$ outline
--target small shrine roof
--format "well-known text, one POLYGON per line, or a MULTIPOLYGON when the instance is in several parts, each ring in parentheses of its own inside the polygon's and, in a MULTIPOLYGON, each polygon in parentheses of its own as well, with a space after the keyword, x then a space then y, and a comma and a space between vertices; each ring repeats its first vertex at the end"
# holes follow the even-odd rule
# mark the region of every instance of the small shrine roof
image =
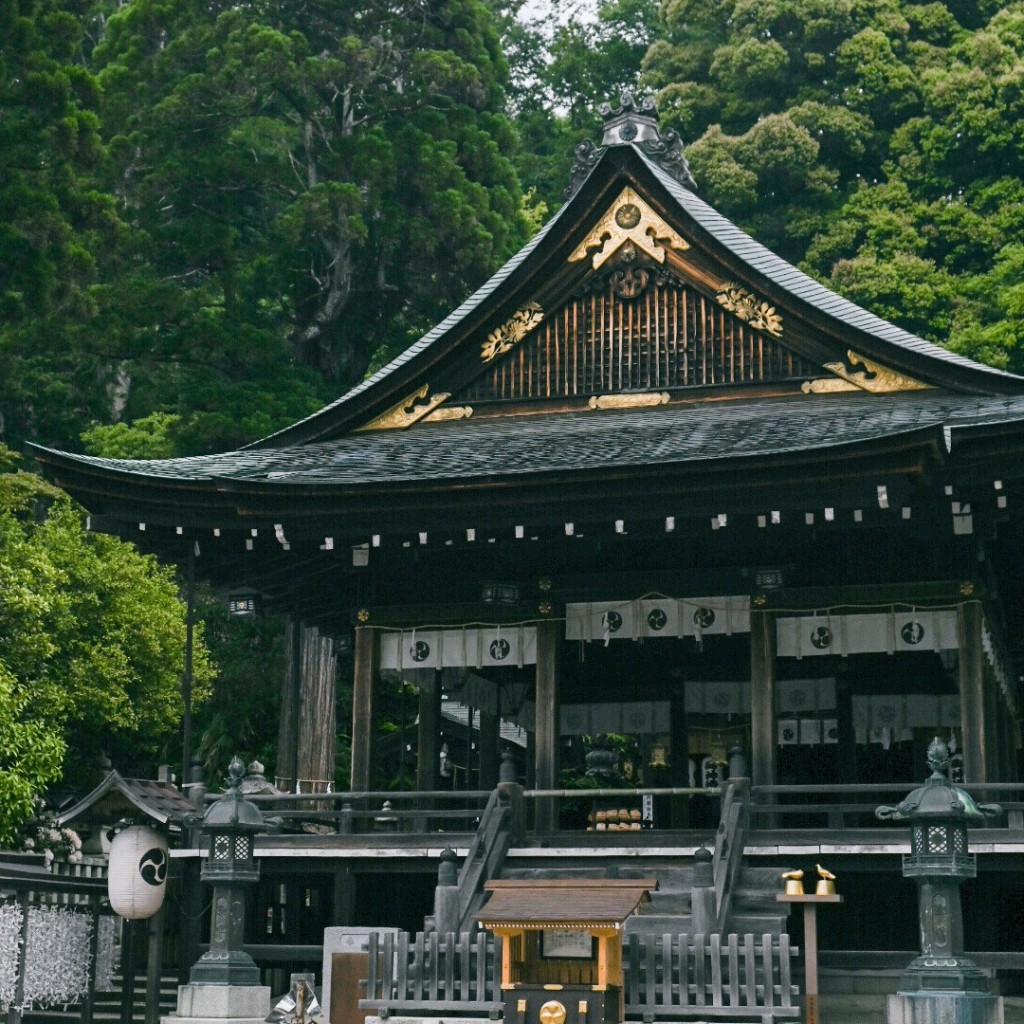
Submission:
POLYGON ((649 891, 658 889, 657 878, 638 879, 572 879, 500 880, 487 883, 485 887, 490 893, 489 899, 477 916, 478 922, 485 928, 513 928, 530 930, 555 927, 582 929, 589 927, 617 927, 636 911, 640 904, 649 900, 649 891))
POLYGON ((125 812, 140 812, 160 824, 181 824, 188 818, 197 815, 197 808, 171 783, 140 779, 126 779, 115 770, 111 770, 97 786, 79 802, 59 815, 59 822, 63 825, 87 815, 94 818, 114 814, 121 815, 125 812))

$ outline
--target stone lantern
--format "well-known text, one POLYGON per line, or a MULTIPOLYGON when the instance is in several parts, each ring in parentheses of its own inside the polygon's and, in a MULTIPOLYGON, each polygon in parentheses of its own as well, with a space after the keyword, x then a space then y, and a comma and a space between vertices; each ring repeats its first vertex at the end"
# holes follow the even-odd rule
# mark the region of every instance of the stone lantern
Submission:
POLYGON ((968 828, 1002 812, 998 805, 977 805, 966 791, 951 785, 948 775, 950 758, 948 746, 936 737, 927 750, 932 775, 897 806, 880 806, 875 815, 882 820, 908 820, 911 830, 911 853, 904 857, 903 876, 918 880, 921 951, 904 972, 898 994, 889 998, 889 1024, 929 1024, 946 1020, 960 1024, 989 1024, 1002 1019, 1000 1001, 989 994, 986 976, 964 953, 960 887, 964 879, 976 876, 976 857, 968 852, 968 828))
POLYGON ((229 789, 206 810, 199 831, 208 838, 207 854, 201 868, 201 881, 213 884, 210 948, 193 966, 190 972, 190 984, 253 986, 260 985, 259 971, 251 957, 244 951, 246 888, 259 880, 259 867, 254 858, 254 836, 264 828, 263 816, 257 806, 243 796, 239 788, 245 773, 244 763, 236 755, 229 765, 229 789))

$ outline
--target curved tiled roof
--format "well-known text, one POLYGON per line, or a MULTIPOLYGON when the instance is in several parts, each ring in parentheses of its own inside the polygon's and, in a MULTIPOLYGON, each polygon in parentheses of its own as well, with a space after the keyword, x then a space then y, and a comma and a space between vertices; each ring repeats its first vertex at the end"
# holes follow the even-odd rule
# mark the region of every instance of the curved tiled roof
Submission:
POLYGON ((624 467, 677 465, 835 449, 838 458, 848 446, 929 429, 939 430, 1024 421, 1024 397, 952 395, 946 392, 922 390, 879 396, 863 392, 709 404, 670 405, 629 411, 568 413, 419 424, 415 430, 350 434, 332 440, 284 448, 252 449, 185 459, 121 460, 69 455, 40 449, 44 461, 56 461, 155 481, 207 481, 212 486, 248 483, 353 487, 432 482, 453 478, 481 481, 540 473, 584 472, 624 467))

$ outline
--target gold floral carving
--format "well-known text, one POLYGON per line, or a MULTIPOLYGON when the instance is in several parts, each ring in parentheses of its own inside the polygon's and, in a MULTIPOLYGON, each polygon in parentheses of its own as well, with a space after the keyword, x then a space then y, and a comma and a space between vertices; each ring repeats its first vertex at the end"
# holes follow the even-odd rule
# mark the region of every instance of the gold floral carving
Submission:
POLYGON ((931 388, 931 386, 892 370, 857 354, 851 350, 847 352, 847 362, 854 367, 860 365, 864 369, 850 370, 843 362, 825 363, 824 368, 832 372, 837 377, 803 382, 802 388, 805 393, 828 393, 844 391, 863 390, 873 393, 888 393, 931 388))
POLYGON ((734 282, 730 282, 722 287, 716 296, 717 301, 724 308, 752 327, 777 337, 782 336, 782 318, 768 302, 759 299, 753 294, 734 282))
POLYGON ((484 362, 488 362, 512 349, 543 319, 543 310, 537 302, 531 302, 519 310, 505 323, 491 333, 481 349, 481 356, 484 362))
POLYGON ((587 403, 591 409, 625 409, 649 407, 667 404, 671 398, 668 392, 657 392, 655 393, 633 393, 592 396, 587 403))
POLYGON ((424 417, 424 422, 437 422, 461 420, 470 418, 474 412, 472 406, 443 406, 434 410, 424 417))
POLYGON ((423 386, 386 411, 359 428, 358 431, 404 429, 426 416, 449 397, 449 393, 440 392, 428 399, 429 384, 423 386))
POLYGON ((596 270, 628 241, 659 263, 664 262, 666 248, 684 251, 690 248, 689 244, 644 202, 632 188, 626 187, 597 224, 569 257, 569 262, 583 261, 593 250, 592 265, 596 270))

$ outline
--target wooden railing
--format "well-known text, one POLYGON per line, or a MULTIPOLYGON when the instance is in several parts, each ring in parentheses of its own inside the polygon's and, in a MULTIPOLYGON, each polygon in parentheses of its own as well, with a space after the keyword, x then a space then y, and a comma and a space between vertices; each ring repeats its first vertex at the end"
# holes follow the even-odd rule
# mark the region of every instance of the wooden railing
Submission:
MULTIPOLYGON (((475 832, 493 791, 385 791, 302 794, 264 794, 249 796, 267 818, 295 824, 313 822, 328 825, 338 834, 410 833, 421 834, 442 831, 475 832)), ((208 794, 206 799, 211 802, 221 794, 208 794)))
MULTIPOLYGON (((798 785, 760 785, 751 787, 751 828, 808 829, 838 831, 854 829, 892 829, 906 823, 889 824, 876 819, 874 813, 878 804, 897 804, 921 783, 905 783, 798 785)), ((961 786, 979 802, 998 802, 1003 810, 1002 816, 987 823, 986 828, 1022 829, 1024 823, 1024 783, 976 783, 961 786)))
POLYGON ((715 891, 715 904, 717 925, 720 932, 725 932, 728 923, 732 897, 742 864, 749 818, 748 809, 748 780, 744 779, 737 782, 726 783, 722 804, 720 822, 716 833, 715 848, 712 862, 715 891))

